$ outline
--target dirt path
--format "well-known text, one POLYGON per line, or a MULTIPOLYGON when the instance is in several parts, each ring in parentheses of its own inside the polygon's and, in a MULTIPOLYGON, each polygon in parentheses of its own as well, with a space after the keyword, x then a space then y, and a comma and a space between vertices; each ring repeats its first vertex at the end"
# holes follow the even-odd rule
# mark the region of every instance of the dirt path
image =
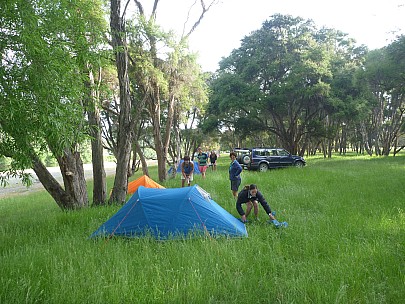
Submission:
MULTIPOLYGON (((24 186, 19 179, 14 178, 10 178, 9 183, 6 187, 0 187, 0 199, 11 196, 18 195, 23 195, 35 191, 44 190, 43 185, 39 181, 34 171, 30 169, 31 170, 26 170, 27 173, 31 173, 33 177, 33 182, 32 186, 28 187, 24 186)), ((55 177, 58 182, 62 184, 63 182, 62 176, 59 167, 49 167, 48 169, 51 174, 55 177)), ((114 162, 105 163, 105 167, 106 175, 115 175, 115 167, 116 167, 114 162)), ((93 178, 92 173, 92 164, 85 164, 84 167, 85 177, 87 181, 93 178)))

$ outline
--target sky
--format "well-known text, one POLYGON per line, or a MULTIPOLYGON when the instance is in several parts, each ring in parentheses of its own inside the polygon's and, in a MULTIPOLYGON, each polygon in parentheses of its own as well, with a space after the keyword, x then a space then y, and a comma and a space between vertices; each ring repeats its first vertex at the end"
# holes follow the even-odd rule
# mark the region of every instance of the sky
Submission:
MULTIPOLYGON (((318 28, 327 27, 342 31, 350 37, 355 39, 359 45, 364 44, 370 49, 380 48, 387 45, 394 40, 396 35, 405 33, 405 0, 337 0, 333 1, 325 0, 217 0, 217 4, 208 11, 195 31, 190 37, 189 45, 191 50, 198 53, 198 61, 202 67, 203 71, 215 71, 221 58, 229 56, 232 50, 238 48, 242 39, 253 31, 261 28, 263 22, 270 19, 273 14, 283 14, 306 19, 312 19, 318 28)), ((160 0, 157 17, 157 22, 166 30, 172 29, 180 35, 187 18, 187 14, 192 4, 196 1, 195 9, 191 11, 190 18, 191 22, 185 23, 188 30, 195 21, 196 16, 200 11, 199 0, 160 0)))

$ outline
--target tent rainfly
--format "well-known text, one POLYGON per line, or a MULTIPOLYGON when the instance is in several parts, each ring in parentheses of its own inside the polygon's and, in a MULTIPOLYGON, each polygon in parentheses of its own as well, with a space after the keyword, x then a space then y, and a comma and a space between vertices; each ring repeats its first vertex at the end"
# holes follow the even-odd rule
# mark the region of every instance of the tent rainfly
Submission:
POLYGON ((245 225, 211 199, 210 195, 198 185, 189 187, 164 189, 148 188, 140 186, 134 194, 124 206, 114 215, 97 229, 90 237, 110 237, 114 236, 135 237, 152 236, 159 240, 183 238, 188 236, 207 235, 214 237, 222 236, 229 237, 248 237, 245 225))
POLYGON ((139 186, 143 186, 149 188, 166 188, 156 182, 152 179, 147 176, 148 175, 144 175, 129 183, 128 184, 128 194, 132 194, 135 193, 139 186))

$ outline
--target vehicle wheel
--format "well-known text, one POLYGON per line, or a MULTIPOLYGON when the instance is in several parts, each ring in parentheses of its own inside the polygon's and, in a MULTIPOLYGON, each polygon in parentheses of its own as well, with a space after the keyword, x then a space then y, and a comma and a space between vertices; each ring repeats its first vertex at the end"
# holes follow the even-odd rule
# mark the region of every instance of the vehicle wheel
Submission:
POLYGON ((303 162, 299 161, 298 160, 295 164, 296 167, 301 168, 304 166, 303 162))
POLYGON ((268 169, 268 165, 265 163, 261 163, 259 166, 259 171, 262 172, 266 172, 268 169))
POLYGON ((242 163, 246 165, 248 165, 250 162, 250 156, 248 155, 244 155, 242 159, 242 163))

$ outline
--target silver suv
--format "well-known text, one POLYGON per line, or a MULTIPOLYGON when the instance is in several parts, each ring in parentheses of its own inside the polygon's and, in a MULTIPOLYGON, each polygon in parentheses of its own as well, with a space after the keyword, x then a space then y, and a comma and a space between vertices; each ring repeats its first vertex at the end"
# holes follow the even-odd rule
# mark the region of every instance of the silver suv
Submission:
POLYGON ((237 155, 237 159, 241 166, 246 169, 253 170, 258 170, 264 172, 270 169, 275 168, 279 168, 291 166, 302 167, 306 165, 306 162, 303 157, 299 156, 293 155, 286 150, 281 148, 271 148, 261 147, 259 148, 251 148, 247 149, 235 148, 234 151, 237 155))

